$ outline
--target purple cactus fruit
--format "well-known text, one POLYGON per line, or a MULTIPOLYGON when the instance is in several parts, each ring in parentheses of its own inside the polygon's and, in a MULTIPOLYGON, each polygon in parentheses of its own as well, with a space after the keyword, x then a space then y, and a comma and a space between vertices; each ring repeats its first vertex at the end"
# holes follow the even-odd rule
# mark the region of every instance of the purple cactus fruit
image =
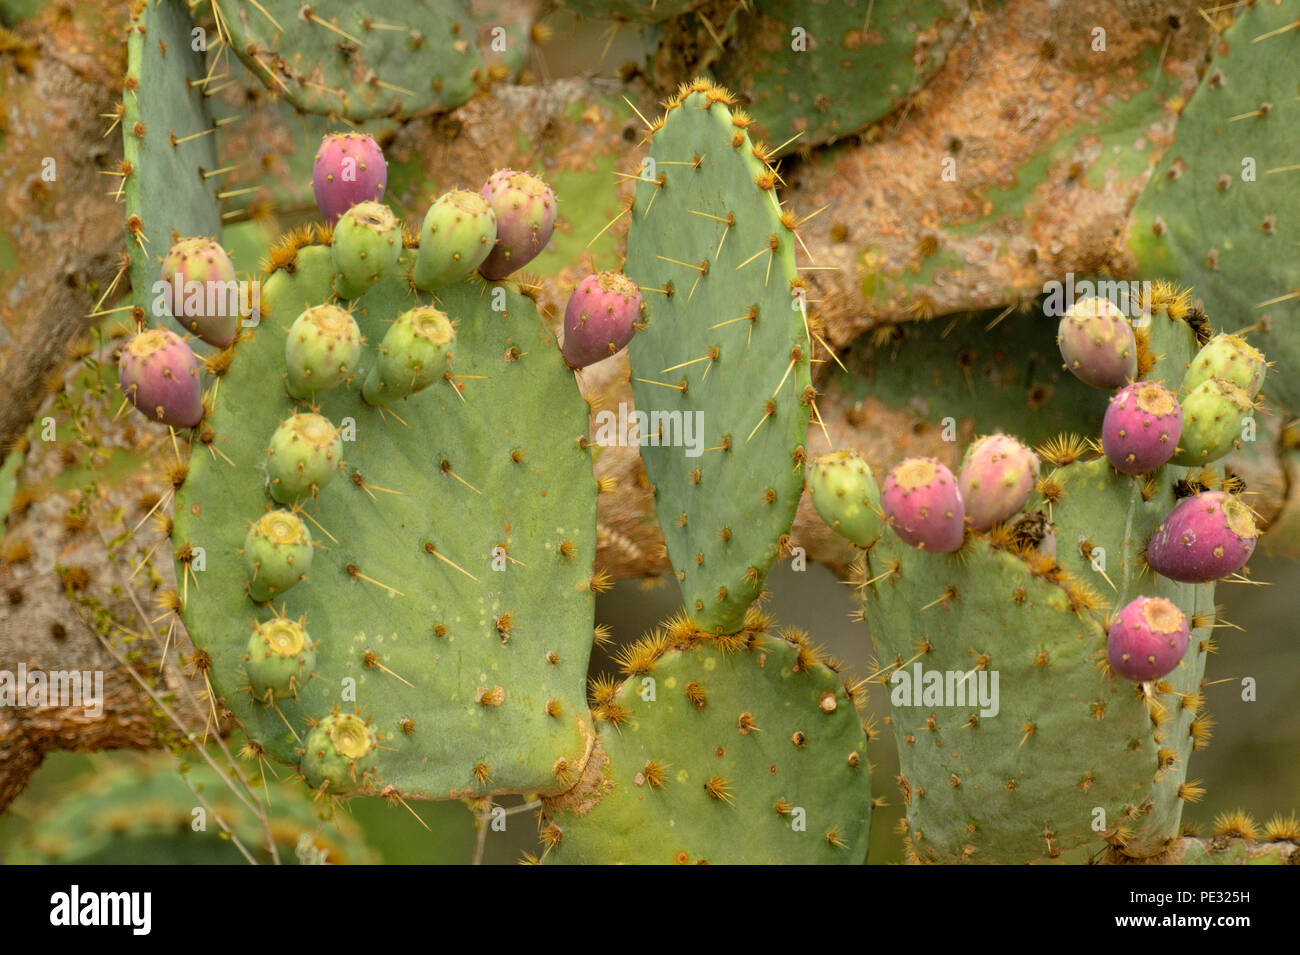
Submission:
POLYGON ((495 172, 480 192, 493 208, 497 221, 497 238, 492 250, 479 268, 480 273, 490 281, 500 280, 527 264, 543 250, 551 238, 556 218, 556 196, 549 186, 532 174, 506 169, 495 172))
POLYGON ((388 173, 386 161, 381 150, 372 137, 358 133, 332 133, 324 137, 315 157, 313 173, 313 186, 315 198, 322 217, 332 226, 351 206, 362 202, 382 200, 386 186, 388 173))
POLYGON ((968 448, 960 470, 959 487, 967 518, 975 530, 984 531, 1022 510, 1034 487, 1040 464, 1036 454, 1012 437, 1000 433, 979 438, 968 448))
POLYGON ((1187 583, 1201 583, 1222 579, 1240 570, 1250 558, 1255 548, 1258 534, 1251 511, 1233 495, 1220 491, 1206 491, 1182 500, 1159 526, 1147 544, 1146 561, 1153 571, 1172 580, 1187 583))
POLYGON ((945 465, 933 458, 908 458, 896 465, 887 476, 882 497, 882 505, 889 523, 906 543, 926 551, 946 553, 958 550, 963 543, 965 511, 957 481, 945 465))
POLYGON ((119 380, 122 390, 135 407, 152 420, 176 427, 194 427, 203 418, 202 389, 198 360, 187 344, 177 335, 165 329, 151 329, 135 334, 123 348, 119 361, 119 380))
POLYGON ((1138 683, 1161 678, 1173 671, 1179 664, 1187 650, 1189 639, 1189 625, 1186 617, 1179 608, 1167 599, 1155 597, 1140 597, 1127 604, 1114 618, 1107 636, 1107 658, 1112 669, 1126 679, 1138 683))
POLYGON ((1111 398, 1104 419, 1102 431, 1102 445, 1108 461, 1120 473, 1128 475, 1146 474, 1166 464, 1176 451, 1182 431, 1182 410, 1173 393, 1157 381, 1129 384, 1111 398))
POLYGON ((164 293, 160 298, 177 322, 204 341, 217 347, 225 348, 235 340, 241 319, 238 283, 232 262, 221 245, 207 237, 184 238, 172 246, 163 262, 159 289, 164 293))
POLYGON ((637 330, 643 307, 641 294, 635 283, 621 272, 603 271, 585 277, 573 292, 566 306, 562 352, 570 367, 582 368, 613 355, 628 344, 637 330))
POLYGON ((1118 388, 1137 377, 1137 348, 1133 328, 1120 310, 1106 298, 1094 297, 1081 300, 1070 308, 1060 322, 1057 341, 1067 368, 1082 381, 1094 387, 1106 389, 1118 388))

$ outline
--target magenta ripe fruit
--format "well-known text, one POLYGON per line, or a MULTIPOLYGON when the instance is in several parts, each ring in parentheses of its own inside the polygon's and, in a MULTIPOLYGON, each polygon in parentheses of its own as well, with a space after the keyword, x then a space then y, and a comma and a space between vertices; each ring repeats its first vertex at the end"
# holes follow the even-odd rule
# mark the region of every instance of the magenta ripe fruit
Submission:
POLYGON ((964 536, 965 509, 957 481, 946 466, 934 458, 908 458, 896 465, 887 475, 882 496, 882 505, 890 525, 904 542, 919 549, 941 553, 953 552, 961 547, 964 536))
POLYGON ((1157 381, 1143 381, 1128 385, 1111 398, 1103 421, 1102 442, 1108 462, 1120 473, 1128 475, 1146 474, 1166 464, 1176 451, 1182 431, 1182 410, 1173 393, 1157 381))
POLYGON ((139 333, 132 337, 123 348, 119 360, 119 380, 122 390, 135 407, 152 420, 176 427, 194 427, 203 418, 202 385, 197 358, 187 344, 177 335, 165 329, 151 329, 139 333))
POLYGON ((968 448, 960 471, 959 486, 967 517, 975 530, 984 531, 1022 510, 1034 487, 1040 464, 1037 455, 1014 438, 1004 434, 995 434, 979 438, 968 448))
POLYGON ((1233 495, 1220 491, 1206 491, 1180 501, 1147 542, 1146 561, 1154 572, 1173 580, 1186 583, 1201 583, 1225 578, 1241 569, 1251 557, 1259 535, 1250 510, 1233 495))
POLYGON ((485 278, 494 281, 501 280, 530 262, 543 250, 551 238, 556 218, 556 197, 550 187, 540 179, 528 173, 505 169, 494 173, 481 191, 490 204, 497 220, 497 237, 493 248, 478 269, 485 278))
POLYGON ((621 272, 603 271, 585 277, 571 295, 565 312, 563 354, 570 367, 582 368, 615 354, 629 343, 640 324, 643 304, 641 294, 635 283, 621 272))
POLYGON ((315 158, 313 172, 313 190, 320 213, 326 222, 332 225, 352 206, 362 202, 382 200, 386 186, 388 173, 386 161, 381 150, 372 137, 358 133, 335 133, 324 136, 315 158))
POLYGON ((1189 626, 1187 618, 1178 607, 1168 600, 1156 597, 1139 597, 1124 607, 1113 620, 1107 636, 1107 659, 1112 669, 1126 679, 1139 683, 1164 677, 1178 666, 1187 650, 1189 639, 1189 626))

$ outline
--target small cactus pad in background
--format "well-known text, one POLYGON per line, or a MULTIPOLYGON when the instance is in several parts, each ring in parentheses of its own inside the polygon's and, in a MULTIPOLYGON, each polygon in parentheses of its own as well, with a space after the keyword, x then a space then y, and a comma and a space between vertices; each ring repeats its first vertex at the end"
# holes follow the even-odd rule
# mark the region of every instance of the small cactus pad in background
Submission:
POLYGON ((467 190, 455 190, 439 197, 428 209, 420 234, 420 247, 412 274, 413 283, 421 290, 430 291, 465 280, 477 269, 492 250, 497 238, 497 216, 485 197, 467 190))
POLYGON ((820 517, 833 530, 859 547, 868 548, 879 538, 882 530, 884 513, 881 506, 879 488, 868 464, 855 450, 843 450, 822 455, 809 470, 807 478, 808 493, 820 517))
POLYGON ((197 358, 187 344, 177 335, 164 329, 150 329, 136 334, 123 346, 119 361, 119 381, 122 391, 137 409, 151 420, 176 427, 194 427, 203 418, 202 385, 197 358))
POLYGON ((809 374, 812 344, 806 330, 803 284, 796 273, 794 219, 779 208, 774 191, 777 177, 744 131, 749 119, 728 109, 732 95, 699 79, 669 101, 667 115, 653 126, 649 162, 636 185, 625 270, 646 295, 646 326, 629 344, 636 409, 664 423, 664 437, 641 448, 672 565, 681 584, 686 609, 701 629, 724 633, 738 629, 790 529, 803 488, 804 444, 813 396, 809 374), (696 428, 694 449, 678 437, 696 428))
POLYGON ((295 0, 262 0, 257 4, 212 0, 229 32, 232 50, 269 89, 304 112, 339 115, 353 121, 385 117, 399 118, 455 108, 469 99, 476 90, 475 77, 484 64, 475 41, 476 30, 461 0, 385 0, 380 24, 355 4, 329 0, 315 0, 307 5, 295 0))
POLYGON ((351 379, 358 368, 362 346, 361 334, 355 319, 347 312, 335 305, 319 305, 306 310, 293 322, 286 340, 285 362, 286 389, 291 398, 306 399, 314 394, 328 391, 351 379))
POLYGON ((635 283, 620 272, 604 271, 584 277, 571 295, 566 307, 562 352, 571 367, 582 368, 615 354, 629 343, 641 322, 643 306, 642 296, 635 283))
POLYGON ((528 264, 545 248, 551 237, 556 219, 556 197, 550 187, 530 173, 504 169, 493 173, 481 193, 491 206, 496 222, 496 241, 478 269, 489 280, 500 280, 528 264))
POLYGON ((203 174, 218 167, 213 121, 204 89, 206 70, 202 54, 193 50, 191 32, 194 27, 184 0, 163 0, 131 6, 132 19, 127 41, 128 65, 122 119, 126 247, 131 262, 129 271, 135 304, 150 312, 161 259, 174 237, 219 235, 222 228, 218 197, 220 179, 203 174))
POLYGON ((668 864, 834 863, 859 864, 865 860, 870 822, 871 790, 865 737, 851 691, 825 663, 803 633, 789 629, 783 637, 769 637, 762 626, 724 637, 674 636, 675 622, 623 651, 623 680, 593 680, 593 706, 602 731, 582 782, 562 797, 543 801, 544 862, 600 864, 633 863, 668 864))
POLYGON ((1134 379, 1137 372, 1137 347, 1133 328, 1121 311, 1106 298, 1094 297, 1075 302, 1061 320, 1058 332, 1058 342, 1066 367, 1084 383, 1103 389, 1116 389, 1134 379))
POLYGON ((959 37, 971 17, 967 0, 898 0, 873 6, 854 0, 827 0, 815 4, 793 0, 758 0, 740 13, 737 38, 717 65, 720 80, 742 93, 767 139, 793 149, 814 146, 851 135, 903 105, 943 64, 949 49, 959 37))
POLYGON ((1139 597, 1124 607, 1115 617, 1109 629, 1107 639, 1107 658, 1111 668, 1128 680, 1141 683, 1166 676, 1183 660, 1188 646, 1189 630, 1187 618, 1174 604, 1163 598, 1139 597))
POLYGON ((238 331, 241 318, 238 306, 235 270, 227 253, 217 242, 206 238, 189 238, 174 244, 162 262, 161 280, 166 286, 166 301, 171 314, 181 326, 213 346, 224 348, 232 343, 238 331))
POLYGON ((332 225, 349 209, 358 203, 383 201, 389 171, 384 155, 371 136, 360 133, 331 133, 323 138, 314 160, 312 184, 317 205, 323 220, 332 225))
POLYGON ((593 733, 583 688, 594 634, 593 595, 604 579, 593 573, 596 487, 588 441, 588 410, 550 332, 531 302, 507 284, 492 289, 476 278, 437 290, 436 297, 412 292, 408 278, 417 250, 405 250, 398 267, 348 304, 366 344, 353 384, 313 394, 314 408, 295 403, 284 391, 286 335, 304 311, 331 302, 332 256, 328 246, 306 245, 262 284, 263 322, 238 343, 207 423, 219 454, 196 454, 178 497, 172 541, 206 549, 206 570, 195 573, 181 612, 192 640, 212 656, 211 682, 247 730, 275 759, 297 765, 315 787, 328 781, 327 794, 392 786, 402 796, 450 798, 498 792, 560 792, 568 785, 552 773, 557 759, 578 765, 593 733), (344 476, 267 518, 266 443, 281 421, 310 413, 328 421, 343 443, 344 476), (248 694, 244 656, 251 626, 275 615, 301 621, 315 644, 316 676, 271 709, 248 694), (362 400, 360 380, 386 362, 404 369, 394 385, 410 386, 414 369, 407 362, 419 336, 410 335, 405 350, 390 347, 401 316, 424 309, 446 316, 436 327, 457 323, 452 364, 439 352, 435 380, 421 391, 376 407, 362 400), (321 741, 317 732, 335 709, 368 723, 377 749, 321 741), (292 521, 296 532, 243 538, 250 522, 292 521), (286 536, 297 550, 292 566, 281 560, 274 545, 286 536), (356 762, 356 771, 338 772, 339 759, 356 762))
POLYGON ((937 553, 948 553, 960 549, 963 539, 965 514, 964 505, 957 481, 947 467, 934 458, 908 458, 896 465, 886 477, 882 497, 882 505, 890 526, 902 540, 913 547, 937 553))
POLYGON ((1175 454, 1182 431, 1182 409, 1172 393, 1159 382, 1137 382, 1123 388, 1110 399, 1102 427, 1102 443, 1107 459, 1116 470, 1125 475, 1145 474, 1162 466, 1175 454))
POLYGON ((1152 570, 1168 579, 1190 583, 1198 583, 1223 579, 1240 570, 1250 558, 1255 548, 1258 532, 1249 508, 1232 495, 1221 491, 1205 491, 1182 500, 1162 522, 1147 544, 1146 559, 1152 570))
POLYGON ((995 524, 1006 520, 1022 509, 1035 485, 1040 465, 1037 455, 1014 438, 1004 434, 995 434, 977 439, 967 450, 959 474, 958 484, 967 519, 977 531, 986 531, 995 524))
POLYGON ((394 268, 402 251, 402 233, 400 224, 387 206, 377 202, 364 202, 353 206, 340 217, 334 228, 331 248, 335 273, 333 287, 337 296, 344 299, 356 298, 394 268))

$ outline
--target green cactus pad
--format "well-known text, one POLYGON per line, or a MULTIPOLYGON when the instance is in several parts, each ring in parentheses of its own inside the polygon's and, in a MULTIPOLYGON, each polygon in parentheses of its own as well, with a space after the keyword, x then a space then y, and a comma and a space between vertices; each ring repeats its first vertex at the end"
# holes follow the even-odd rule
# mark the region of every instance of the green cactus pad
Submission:
MULTIPOLYGON (((902 679, 889 687, 891 699, 912 848, 921 860, 1019 863, 1060 857, 1075 850, 1101 850, 1105 838, 1132 855, 1153 855, 1178 834, 1195 707, 1184 702, 1200 689, 1210 629, 1195 628, 1181 665, 1158 685, 1159 727, 1135 685, 1103 673, 1107 617, 1138 596, 1162 596, 1174 602, 1189 617, 1214 614, 1213 585, 1182 585, 1141 571, 1140 551, 1151 531, 1174 508, 1174 483, 1187 472, 1167 466, 1143 498, 1144 479, 1121 477, 1101 458, 1060 468, 1046 478, 1062 490, 1052 507, 1039 496, 1028 507, 1049 510, 1056 525, 1058 560, 1028 559, 994 546, 991 537, 974 536, 961 553, 946 557, 915 551, 887 533, 865 559, 864 613, 888 682, 896 669, 923 680, 926 672, 966 674, 974 687, 998 673, 998 712, 963 699, 918 697, 902 679)), ((1154 351, 1166 357, 1150 377, 1175 384, 1196 346, 1189 326, 1157 315, 1151 327, 1154 351)))
POLYGON ((812 649, 783 639, 748 633, 724 648, 717 638, 670 650, 651 662, 641 662, 603 706, 604 714, 617 713, 618 726, 604 725, 583 787, 544 804, 543 842, 552 843, 543 861, 564 863, 737 864, 768 863, 813 864, 862 863, 867 853, 871 798, 865 736, 854 704, 838 677, 822 663, 810 661, 812 649))
POLYGON ((1238 20, 1221 35, 1201 85, 1181 114, 1175 139, 1137 202, 1128 241, 1143 277, 1165 276, 1192 285, 1215 325, 1231 332, 1267 317, 1267 328, 1249 333, 1250 343, 1265 352, 1277 366, 1265 384, 1265 391, 1293 410, 1300 409, 1300 284, 1300 142, 1294 133, 1300 121, 1300 100, 1295 96, 1300 77, 1300 31, 1290 28, 1300 16, 1300 1, 1245 5, 1238 20))
POLYGON ((356 121, 382 117, 401 118, 428 112, 450 110, 468 100, 476 90, 475 74, 483 68, 474 25, 461 0, 390 0, 370 13, 352 4, 321 0, 305 5, 295 0, 264 0, 256 5, 246 0, 211 0, 231 38, 233 50, 267 88, 305 112, 337 116, 356 121))
POLYGON ((948 49, 960 35, 970 15, 967 0, 891 0, 870 6, 857 0, 825 0, 819 4, 792 0, 757 0, 754 12, 742 17, 734 53, 729 53, 717 63, 719 80, 741 92, 767 138, 779 145, 802 133, 787 149, 819 145, 854 133, 898 107, 943 65, 948 49))
MULTIPOLYGON (((189 784, 197 788, 213 811, 195 812, 204 807, 167 756, 102 769, 78 782, 74 789, 42 809, 7 861, 18 864, 101 865, 239 865, 248 862, 212 815, 223 820, 258 863, 272 862, 262 823, 215 772, 205 765, 192 766, 187 773, 189 784)), ((272 784, 268 822, 281 863, 297 863, 300 840, 331 864, 373 864, 379 860, 366 845, 357 824, 341 812, 324 821, 321 808, 302 787, 272 784)))
MULTIPOLYGON (((624 271, 643 288, 648 324, 629 344, 637 412, 677 415, 682 426, 698 424, 703 433, 693 458, 670 423, 664 425, 664 446, 644 445, 641 449, 648 476, 657 489, 656 508, 688 610, 699 628, 722 633, 737 630, 790 528, 803 486, 803 444, 810 413, 808 399, 810 350, 800 283, 794 266, 795 235, 783 225, 774 192, 755 183, 772 184, 772 173, 753 153, 750 140, 724 104, 730 94, 698 81, 693 92, 673 106, 652 139, 653 174, 638 183, 624 271)), ((656 431, 651 417, 646 434, 656 431)))
POLYGON ((183 0, 163 0, 135 5, 127 42, 128 62, 121 123, 124 159, 130 170, 123 182, 126 218, 126 245, 130 258, 129 274, 135 304, 161 324, 164 316, 153 315, 153 285, 160 280, 160 264, 174 237, 219 236, 222 225, 218 198, 219 178, 204 178, 202 172, 218 168, 213 122, 200 81, 207 75, 203 55, 191 50, 193 22, 183 0))
POLYGON ((278 271, 262 286, 263 324, 238 345, 207 420, 212 450, 193 454, 188 479, 177 495, 174 542, 205 548, 206 570, 189 572, 183 616, 193 641, 212 655, 211 682, 249 732, 278 759, 296 764, 310 720, 323 721, 335 707, 367 717, 381 744, 371 788, 383 784, 419 798, 495 792, 556 791, 555 760, 580 758, 591 732, 583 687, 593 635, 592 561, 595 551, 595 486, 586 439, 588 412, 550 334, 530 301, 508 287, 462 282, 433 296, 414 296, 407 281, 416 250, 408 250, 396 269, 351 304, 367 344, 356 381, 317 397, 319 411, 343 433, 344 474, 299 505, 316 545, 309 578, 275 600, 275 611, 304 622, 316 646, 316 677, 277 710, 254 703, 244 684, 242 656, 252 622, 272 615, 246 597, 240 548, 247 525, 269 506, 265 482, 266 437, 294 410, 308 410, 285 395, 282 381, 286 332, 303 309, 330 301, 331 249, 315 245, 298 250, 292 273, 278 271), (435 304, 456 322, 454 381, 439 380, 421 393, 381 409, 362 402, 359 382, 373 363, 386 327, 401 313, 419 304, 435 304))

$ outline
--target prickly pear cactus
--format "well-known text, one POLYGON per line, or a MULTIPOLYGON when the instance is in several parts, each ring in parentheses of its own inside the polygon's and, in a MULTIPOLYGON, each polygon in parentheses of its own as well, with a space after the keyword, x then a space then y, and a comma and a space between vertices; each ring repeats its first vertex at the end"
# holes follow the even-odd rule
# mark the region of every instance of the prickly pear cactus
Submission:
POLYGON ((621 652, 622 680, 599 679, 593 682, 593 707, 603 731, 580 786, 544 803, 542 833, 545 862, 612 864, 863 863, 870 824, 871 794, 864 732, 856 710, 857 690, 830 670, 806 636, 796 630, 770 636, 763 614, 751 612, 741 633, 719 637, 695 632, 682 617, 621 652))
POLYGON ((183 0, 135 4, 127 41, 128 62, 121 118, 124 164, 121 188, 125 203, 126 246, 130 259, 130 279, 136 305, 152 315, 153 287, 159 279, 159 261, 166 255, 174 236, 214 236, 222 231, 217 179, 207 174, 218 168, 213 120, 203 88, 206 71, 203 56, 191 49, 193 23, 183 0))
POLYGON ((474 24, 461 0, 389 0, 373 16, 354 5, 324 0, 303 4, 289 0, 263 0, 259 4, 239 0, 209 0, 220 25, 228 32, 233 50, 266 87, 301 110, 360 121, 385 116, 397 118, 451 109, 468 100, 476 92, 475 74, 484 68, 474 24))
MULTIPOLYGON (((1061 858, 1076 861, 1110 844, 1129 856, 1158 855, 1176 835, 1185 798, 1188 757, 1202 733, 1200 684, 1215 618, 1214 585, 1178 584, 1147 571, 1141 553, 1147 538, 1175 504, 1175 483, 1187 472, 1171 466, 1148 478, 1120 476, 1103 459, 1077 460, 1085 448, 1062 443, 1046 452, 1051 462, 1026 510, 1055 524, 1055 554, 1024 544, 1008 524, 969 537, 959 554, 933 555, 907 547, 888 534, 864 557, 860 581, 865 613, 882 667, 879 679, 890 693, 911 851, 919 861, 1010 863, 1061 858), (1139 595, 1164 597, 1178 605, 1194 626, 1181 664, 1147 695, 1106 668, 1106 619, 1139 595)), ((1152 317, 1150 351, 1163 358, 1148 377, 1175 388, 1197 347, 1188 324, 1159 314, 1152 317)))
POLYGON ((262 287, 263 322, 238 344, 214 395, 185 484, 177 493, 174 533, 186 623, 193 641, 211 656, 210 679, 231 710, 274 757, 297 765, 302 754, 315 786, 329 779, 328 793, 391 786, 408 795, 443 798, 490 792, 559 791, 556 760, 579 761, 592 733, 583 690, 592 638, 595 488, 587 442, 587 408, 533 303, 512 287, 476 279, 415 296, 408 281, 416 249, 405 249, 397 267, 348 304, 366 342, 359 369, 349 384, 316 395, 314 406, 290 398, 285 389, 286 333, 302 312, 333 301, 331 247, 312 243, 301 248, 262 287), (326 486, 289 495, 315 546, 305 578, 264 606, 250 600, 243 551, 249 526, 272 507, 268 447, 281 422, 298 412, 317 413, 338 430, 343 460, 328 463, 338 473, 326 486), (399 316, 418 304, 437 307, 455 326, 447 364, 426 389, 383 405, 367 405, 360 390, 399 316), (275 615, 302 620, 315 653, 314 670, 293 695, 264 703, 250 693, 245 652, 254 625, 275 615), (308 735, 337 710, 368 729, 331 723, 325 746, 308 735), (352 776, 320 769, 336 751, 356 762, 352 776))
POLYGON ((643 169, 631 215, 626 272, 642 289, 647 311, 646 326, 629 344, 636 409, 648 415, 649 444, 641 448, 670 559, 681 583, 686 607, 699 628, 722 633, 738 631, 791 524, 803 487, 804 440, 810 415, 810 344, 802 283, 794 266, 795 218, 779 206, 774 191, 777 176, 746 132, 747 118, 730 110, 731 94, 699 80, 670 101, 666 116, 652 128, 650 161, 643 169))
POLYGON ((869 4, 847 0, 810 3, 793 0, 756 0, 753 11, 743 15, 732 53, 721 58, 716 68, 721 81, 744 95, 764 135, 785 149, 816 146, 850 135, 903 104, 943 63, 948 49, 960 36, 970 15, 967 0, 898 0, 869 4))
POLYGON ((1264 388, 1291 410, 1300 409, 1300 291, 1300 262, 1294 252, 1300 236, 1296 197, 1300 195, 1300 149, 1294 131, 1300 119, 1300 104, 1295 91, 1300 78, 1300 32, 1293 27, 1300 14, 1300 1, 1247 4, 1236 21, 1223 32, 1200 86, 1182 113, 1174 141, 1137 202, 1128 241, 1144 276, 1171 278, 1193 286, 1207 313, 1231 332, 1251 325, 1250 340, 1279 364, 1264 388))

